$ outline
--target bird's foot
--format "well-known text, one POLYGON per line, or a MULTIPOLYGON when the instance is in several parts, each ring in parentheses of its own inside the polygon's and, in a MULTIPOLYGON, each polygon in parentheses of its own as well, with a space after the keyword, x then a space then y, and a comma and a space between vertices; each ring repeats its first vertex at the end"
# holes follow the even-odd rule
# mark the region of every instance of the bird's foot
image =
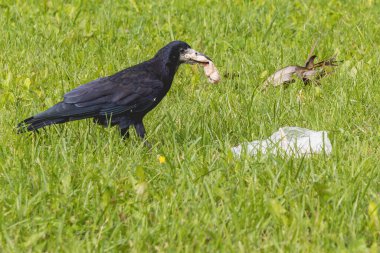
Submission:
POLYGON ((150 151, 153 149, 153 145, 145 139, 144 138, 143 143, 146 148, 148 148, 149 152, 150 151))

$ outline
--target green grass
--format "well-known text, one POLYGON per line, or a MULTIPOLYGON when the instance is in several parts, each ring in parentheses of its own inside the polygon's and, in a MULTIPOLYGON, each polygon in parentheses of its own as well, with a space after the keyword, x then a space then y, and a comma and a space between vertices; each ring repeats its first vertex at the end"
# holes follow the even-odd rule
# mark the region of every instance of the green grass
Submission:
POLYGON ((69 4, 56 1, 17 2, 5 0, 0 2, 0 141, 0 252, 378 252, 380 245, 379 207, 380 203, 380 79, 379 74, 380 52, 380 1, 300 1, 133 1, 73 1, 69 4), (19 121, 45 109, 62 99, 63 94, 78 85, 115 72, 149 58, 162 46, 174 39, 185 40, 195 49, 212 57, 224 78, 219 85, 208 84, 201 67, 181 65, 168 96, 145 119, 149 139, 155 146, 149 153, 135 135, 125 142, 120 139, 116 128, 107 129, 96 126, 89 120, 51 127, 37 135, 17 135, 14 128, 19 121), (327 130, 333 146, 333 155, 301 159, 270 156, 233 158, 229 148, 239 143, 267 137, 281 126, 298 126, 316 130, 327 130), (303 64, 313 43, 320 38, 316 53, 321 60, 335 53, 344 62, 335 73, 322 81, 321 92, 313 86, 304 87, 300 81, 286 89, 271 89, 262 93, 258 89, 266 76, 281 67, 291 64, 303 64), (159 164, 158 155, 165 156, 167 163, 159 164), (297 100, 298 92, 302 92, 302 103, 297 100))

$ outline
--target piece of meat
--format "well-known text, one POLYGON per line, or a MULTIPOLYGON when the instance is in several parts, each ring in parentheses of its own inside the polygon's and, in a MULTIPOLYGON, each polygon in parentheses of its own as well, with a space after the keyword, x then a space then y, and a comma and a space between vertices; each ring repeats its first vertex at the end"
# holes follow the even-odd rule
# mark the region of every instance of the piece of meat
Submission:
POLYGON ((209 82, 214 83, 214 84, 219 82, 220 80, 220 76, 217 69, 212 61, 207 57, 201 54, 187 54, 189 55, 185 55, 185 57, 194 61, 194 63, 196 63, 201 64, 204 68, 205 75, 208 77, 209 82))

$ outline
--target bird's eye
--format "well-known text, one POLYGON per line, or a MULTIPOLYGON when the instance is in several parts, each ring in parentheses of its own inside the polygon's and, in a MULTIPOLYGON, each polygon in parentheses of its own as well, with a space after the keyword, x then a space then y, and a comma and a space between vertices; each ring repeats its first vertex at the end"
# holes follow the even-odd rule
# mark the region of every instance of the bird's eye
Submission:
POLYGON ((186 50, 183 48, 182 48, 180 49, 180 53, 182 53, 186 50))

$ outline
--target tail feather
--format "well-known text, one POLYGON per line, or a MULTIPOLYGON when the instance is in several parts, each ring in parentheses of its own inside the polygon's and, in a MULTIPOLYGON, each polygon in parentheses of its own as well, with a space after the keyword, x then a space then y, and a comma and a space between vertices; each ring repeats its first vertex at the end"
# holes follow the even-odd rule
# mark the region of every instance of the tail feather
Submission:
POLYGON ((40 128, 50 125, 54 124, 58 124, 90 117, 97 111, 99 105, 82 108, 77 107, 73 104, 68 104, 60 102, 47 110, 24 120, 18 124, 17 128, 17 132, 21 133, 29 131, 35 131, 40 128))
POLYGON ((112 114, 116 114, 119 113, 124 112, 129 108, 122 106, 116 106, 110 103, 108 107, 103 104, 97 104, 85 106, 80 106, 79 108, 76 104, 72 104, 61 102, 44 111, 24 120, 18 124, 17 128, 18 133, 21 133, 29 131, 34 131, 40 128, 50 125, 54 124, 58 124, 70 121, 78 120, 88 118, 96 117, 96 123, 103 125, 114 125, 119 124, 120 117, 112 118, 112 114))
POLYGON ((69 121, 69 118, 65 117, 66 118, 45 119, 40 119, 33 117, 29 117, 31 118, 26 119, 18 124, 17 127, 17 132, 19 133, 23 133, 29 131, 35 131, 46 126, 54 124, 58 124, 63 123, 69 121))

